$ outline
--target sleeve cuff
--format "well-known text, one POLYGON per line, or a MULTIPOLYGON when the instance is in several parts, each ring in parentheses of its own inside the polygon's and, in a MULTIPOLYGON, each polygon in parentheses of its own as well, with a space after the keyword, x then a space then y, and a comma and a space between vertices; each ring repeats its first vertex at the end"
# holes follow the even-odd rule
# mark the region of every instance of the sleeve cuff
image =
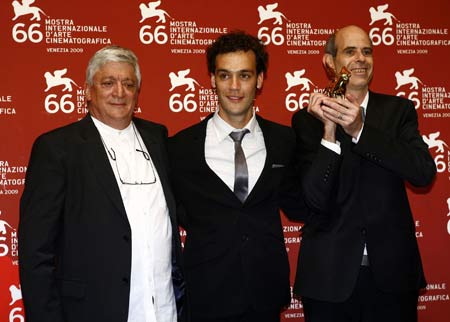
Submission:
POLYGON ((340 142, 336 140, 336 143, 334 143, 327 141, 323 139, 322 138, 321 143, 322 145, 327 148, 333 151, 339 155, 341 154, 340 142))

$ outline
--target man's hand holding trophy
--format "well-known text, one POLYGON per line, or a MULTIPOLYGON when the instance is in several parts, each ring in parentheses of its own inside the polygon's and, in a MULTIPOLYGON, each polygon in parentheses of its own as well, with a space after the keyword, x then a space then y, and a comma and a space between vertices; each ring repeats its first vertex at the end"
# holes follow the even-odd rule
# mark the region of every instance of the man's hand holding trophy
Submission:
POLYGON ((334 70, 328 67, 328 73, 331 77, 331 81, 324 91, 327 96, 335 98, 340 97, 345 99, 346 86, 351 76, 351 72, 344 66, 343 66, 339 74, 336 74, 334 70))

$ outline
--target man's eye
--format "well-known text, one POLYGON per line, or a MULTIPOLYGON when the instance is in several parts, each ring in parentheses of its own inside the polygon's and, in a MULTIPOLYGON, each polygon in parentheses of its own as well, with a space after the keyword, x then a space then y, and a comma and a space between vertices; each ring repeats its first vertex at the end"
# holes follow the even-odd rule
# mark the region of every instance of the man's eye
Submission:
POLYGON ((113 84, 113 82, 109 81, 104 81, 106 82, 102 82, 101 85, 104 87, 111 87, 113 84))

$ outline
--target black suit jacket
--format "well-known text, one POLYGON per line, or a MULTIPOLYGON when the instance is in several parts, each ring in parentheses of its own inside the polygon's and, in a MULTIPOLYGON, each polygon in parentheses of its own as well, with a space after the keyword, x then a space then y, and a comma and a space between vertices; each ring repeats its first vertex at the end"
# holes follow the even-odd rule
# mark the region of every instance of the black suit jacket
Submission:
MULTIPOLYGON (((80 121, 42 135, 34 143, 26 176, 26 182, 20 205, 19 244, 20 279, 27 321, 66 322, 95 321, 100 322, 127 322, 129 300, 131 264, 131 230, 116 180, 99 134, 91 118, 87 116, 80 121)), ((167 130, 161 125, 135 118, 134 122, 151 156, 162 184, 172 223, 174 260, 180 259, 181 254, 178 228, 175 212, 175 202, 170 188, 167 168, 167 130)), ((173 274, 178 286, 181 279, 177 269, 173 274)))
POLYGON ((319 300, 336 302, 343 301, 351 294, 359 271, 364 244, 367 243, 370 264, 377 286, 382 290, 389 292, 416 290, 426 285, 415 234, 415 227, 405 187, 405 181, 417 186, 425 186, 431 183, 436 171, 434 162, 418 131, 417 114, 411 101, 398 97, 370 92, 364 128, 358 143, 354 144, 341 127, 337 128, 337 140, 341 142, 341 156, 320 145, 323 132, 323 124, 304 110, 293 115, 292 124, 297 136, 297 155, 299 162, 304 196, 312 213, 304 228, 298 264, 294 293, 319 300))
POLYGON ((283 208, 287 215, 296 215, 300 213, 298 194, 295 194, 293 163, 295 136, 290 128, 265 120, 257 115, 257 120, 263 133, 267 154, 263 170, 256 184, 243 204, 220 178, 210 169, 205 160, 205 142, 207 119, 202 122, 182 131, 170 139, 169 150, 172 165, 175 194, 183 208, 180 212, 187 234, 184 251, 187 293, 189 298, 193 317, 200 316, 218 317, 242 313, 250 307, 256 310, 278 309, 290 302, 289 264, 284 242, 279 209, 283 208))

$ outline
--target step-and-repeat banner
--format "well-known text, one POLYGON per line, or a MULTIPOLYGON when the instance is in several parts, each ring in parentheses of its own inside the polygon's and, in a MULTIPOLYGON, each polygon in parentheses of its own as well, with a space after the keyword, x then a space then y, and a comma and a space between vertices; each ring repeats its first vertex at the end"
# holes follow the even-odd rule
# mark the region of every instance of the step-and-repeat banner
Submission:
MULTIPOLYGON (((289 125, 292 114, 306 105, 311 92, 323 89, 328 83, 320 61, 325 40, 339 27, 349 24, 359 25, 368 31, 374 44, 375 74, 371 87, 374 91, 407 97, 414 102, 419 116, 421 134, 428 145, 438 170, 437 179, 430 190, 418 190, 410 187, 408 191, 415 218, 416 232, 429 285, 420 296, 418 307, 420 321, 445 322, 450 318, 450 246, 450 62, 450 2, 446 0, 412 1, 405 0, 367 1, 351 0, 343 1, 279 1, 229 0, 221 2, 205 0, 164 0, 158 1, 80 0, 68 2, 53 0, 2 0, 0 6, 0 40, 2 72, 0 80, 0 322, 24 322, 24 313, 18 271, 18 248, 17 233, 20 197, 23 189, 31 145, 38 134, 81 118, 86 114, 83 85, 86 63, 94 52, 105 45, 116 44, 131 48, 139 56, 143 77, 143 83, 136 115, 166 124, 171 134, 200 120, 217 109, 217 102, 206 70, 205 47, 221 34, 236 29, 243 29, 257 36, 268 45, 270 56, 269 70, 262 94, 257 98, 256 109, 262 116, 289 125)), ((300 224, 290 222, 283 218, 286 247, 294 267, 300 243, 300 224)), ((304 321, 301 302, 293 299, 289 308, 282 313, 282 321, 304 321)))

